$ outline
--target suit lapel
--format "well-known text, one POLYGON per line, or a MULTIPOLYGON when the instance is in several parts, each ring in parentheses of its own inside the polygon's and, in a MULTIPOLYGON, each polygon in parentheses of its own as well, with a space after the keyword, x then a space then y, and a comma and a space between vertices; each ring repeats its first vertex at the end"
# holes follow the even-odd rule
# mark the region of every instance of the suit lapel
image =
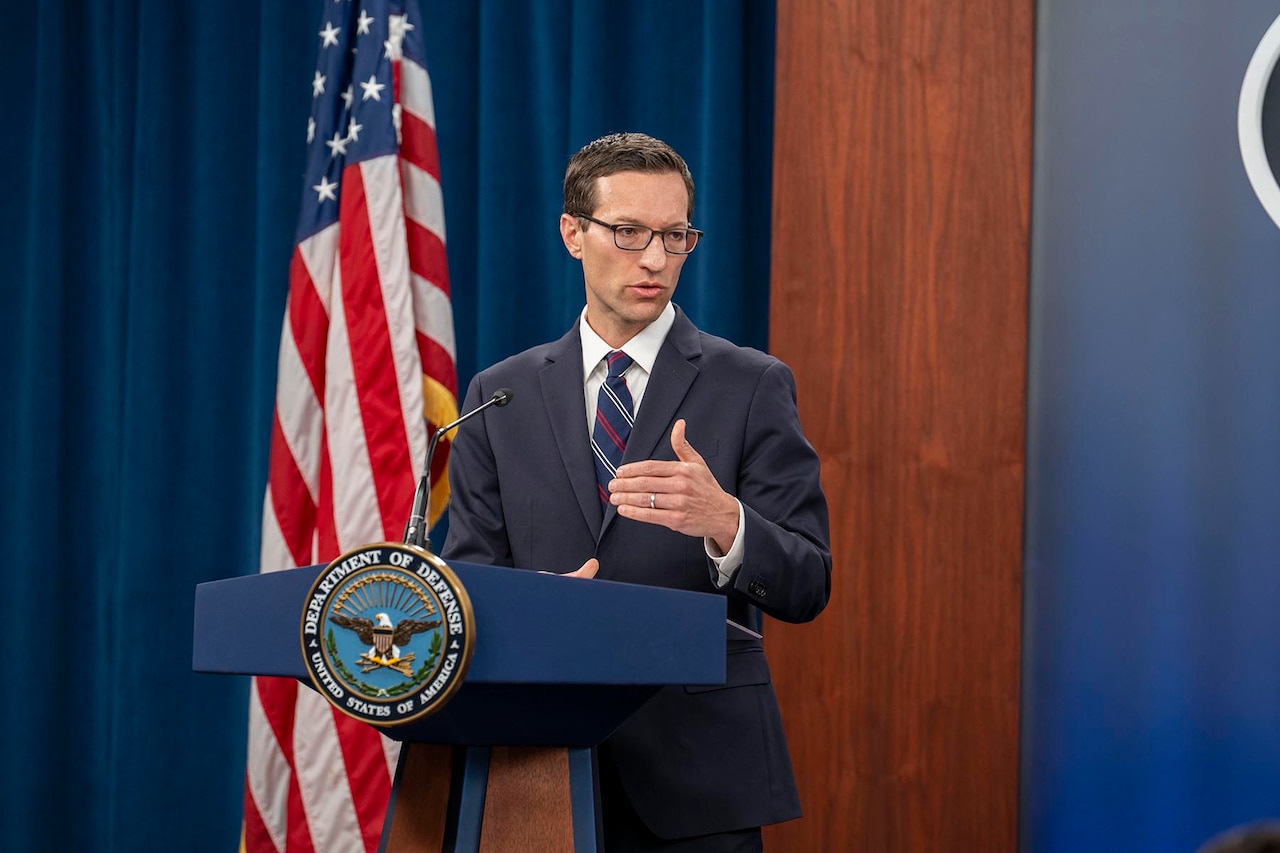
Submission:
POLYGON ((600 530, 603 513, 598 495, 584 408, 581 340, 575 323, 572 329, 550 351, 539 376, 546 411, 557 446, 585 522, 593 533, 600 530))
MULTIPOLYGON (((678 410, 699 372, 697 362, 701 355, 701 347, 697 329, 677 307, 676 319, 655 361, 653 372, 649 378, 635 423, 624 453, 623 464, 657 457, 664 444, 669 451, 670 429, 678 410)), ((617 511, 611 506, 604 515, 601 536, 607 531, 617 511)))

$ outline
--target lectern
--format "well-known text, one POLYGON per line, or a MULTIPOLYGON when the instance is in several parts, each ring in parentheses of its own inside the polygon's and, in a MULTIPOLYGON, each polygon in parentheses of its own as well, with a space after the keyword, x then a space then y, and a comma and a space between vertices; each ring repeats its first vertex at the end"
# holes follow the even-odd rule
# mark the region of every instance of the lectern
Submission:
MULTIPOLYGON (((599 849, 599 808, 592 750, 664 684, 723 684, 725 675, 726 605, 722 596, 454 562, 449 564, 472 600, 475 628, 474 656, 463 685, 441 709, 426 717, 379 731, 404 743, 382 839, 383 850, 454 850, 569 849, 592 851, 599 849)), ((201 672, 294 677, 309 685, 299 631, 308 592, 324 565, 199 584, 195 599, 193 669, 201 672)))

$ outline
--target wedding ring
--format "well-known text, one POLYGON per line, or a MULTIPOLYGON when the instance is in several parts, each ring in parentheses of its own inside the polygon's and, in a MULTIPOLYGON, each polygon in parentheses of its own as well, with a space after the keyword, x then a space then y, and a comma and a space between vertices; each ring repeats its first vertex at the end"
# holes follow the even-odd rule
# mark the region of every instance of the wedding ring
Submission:
POLYGON ((651 493, 650 502, 650 509, 656 509, 656 493, 651 493))

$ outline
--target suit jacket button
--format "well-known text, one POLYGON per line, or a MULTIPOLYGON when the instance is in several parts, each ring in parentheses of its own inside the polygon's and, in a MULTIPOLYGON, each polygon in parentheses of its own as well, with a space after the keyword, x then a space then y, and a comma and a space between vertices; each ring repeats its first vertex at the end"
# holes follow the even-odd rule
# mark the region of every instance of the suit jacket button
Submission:
POLYGON ((758 579, 755 579, 750 582, 748 586, 748 592, 753 596, 757 598, 765 598, 767 588, 764 582, 758 579))

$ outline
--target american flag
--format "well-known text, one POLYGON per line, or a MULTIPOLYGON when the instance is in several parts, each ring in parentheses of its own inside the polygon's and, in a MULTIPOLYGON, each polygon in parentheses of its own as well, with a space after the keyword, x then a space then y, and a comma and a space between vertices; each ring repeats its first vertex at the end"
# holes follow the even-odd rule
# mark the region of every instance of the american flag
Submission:
MULTIPOLYGON (((326 2, 316 69, 310 84, 314 106, 307 126, 308 160, 280 350, 260 567, 263 572, 330 561, 346 550, 374 541, 401 539, 431 429, 457 417, 457 380, 434 111, 418 13, 414 5, 390 0, 326 2)), ((255 678, 251 693, 242 847, 248 852, 377 850, 399 747, 366 725, 339 713, 314 691, 289 679, 255 678)), ((434 459, 430 519, 434 524, 447 500, 446 443, 442 443, 434 459)))

